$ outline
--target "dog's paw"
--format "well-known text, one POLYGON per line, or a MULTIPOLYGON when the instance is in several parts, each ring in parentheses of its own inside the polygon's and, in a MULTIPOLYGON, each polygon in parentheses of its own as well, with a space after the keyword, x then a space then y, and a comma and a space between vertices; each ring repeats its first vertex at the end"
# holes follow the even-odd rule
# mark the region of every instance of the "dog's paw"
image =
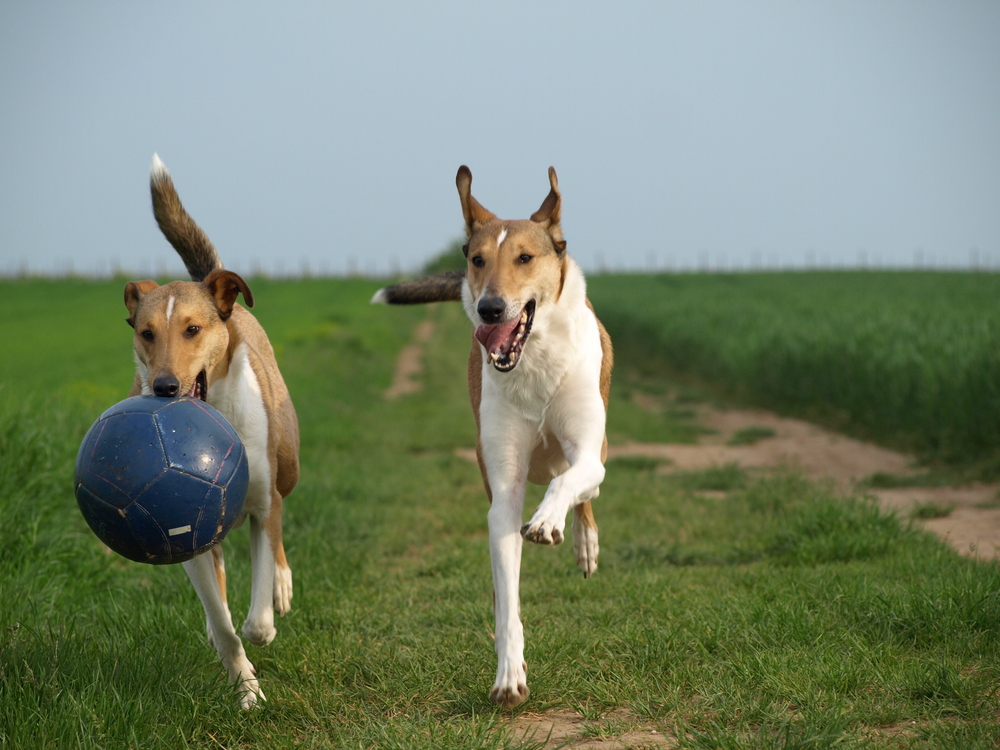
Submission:
POLYGON ((531 695, 526 683, 526 664, 522 661, 519 669, 504 669, 502 665, 498 670, 497 680, 490 693, 490 700, 505 708, 513 708, 525 701, 531 695))
POLYGON ((275 570, 274 585, 274 594, 273 599, 274 609, 280 616, 284 616, 290 610, 293 593, 292 574, 290 567, 278 565, 275 570))
POLYGON ((248 618, 244 623, 241 629, 242 634, 245 639, 254 645, 259 646, 266 646, 274 640, 277 632, 274 626, 273 617, 269 622, 266 617, 259 620, 248 618))
POLYGON ((240 696, 240 704, 242 709, 248 710, 260 707, 261 703, 266 702, 266 698, 255 677, 241 683, 238 689, 240 696))
POLYGON ((244 711, 248 711, 252 708, 259 708, 261 703, 267 702, 267 698, 264 695, 264 691, 260 689, 260 684, 255 676, 248 679, 242 679, 236 689, 240 696, 240 706, 244 711))
POLYGON ((585 577, 589 578, 596 570, 598 566, 597 562, 599 553, 598 534, 596 528, 586 526, 576 521, 573 526, 574 548, 578 567, 582 570, 585 577))
POLYGON ((557 545, 563 542, 563 536, 560 530, 554 528, 549 524, 541 524, 533 525, 529 523, 521 527, 521 534, 523 538, 534 543, 544 545, 557 545))
POLYGON ((255 669, 245 656, 239 656, 231 663, 226 665, 230 683, 236 686, 241 707, 246 710, 257 707, 260 702, 265 702, 266 698, 258 682, 255 669))
POLYGON ((536 544, 549 545, 559 545, 563 540, 564 519, 547 518, 537 511, 530 521, 522 526, 520 532, 523 538, 536 544))

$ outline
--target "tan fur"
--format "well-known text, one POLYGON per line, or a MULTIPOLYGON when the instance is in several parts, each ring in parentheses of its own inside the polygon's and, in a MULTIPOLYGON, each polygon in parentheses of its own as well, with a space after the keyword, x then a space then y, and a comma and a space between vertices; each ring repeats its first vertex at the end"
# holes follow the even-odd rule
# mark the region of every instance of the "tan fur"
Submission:
POLYGON ((228 604, 227 597, 227 589, 226 574, 224 564, 224 558, 221 546, 217 545, 211 549, 217 582, 223 603, 228 604))

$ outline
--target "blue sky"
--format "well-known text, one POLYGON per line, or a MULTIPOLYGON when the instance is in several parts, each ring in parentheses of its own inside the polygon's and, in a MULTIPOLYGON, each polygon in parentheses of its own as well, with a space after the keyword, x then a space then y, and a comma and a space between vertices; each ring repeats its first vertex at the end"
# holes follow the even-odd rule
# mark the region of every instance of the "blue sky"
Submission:
POLYGON ((7 0, 0 8, 0 272, 105 273, 117 266, 137 275, 184 272, 152 220, 146 180, 153 151, 169 166, 186 207, 208 233, 230 269, 279 273, 413 270, 463 231, 454 175, 463 162, 473 170, 473 194, 503 218, 525 218, 547 193, 546 169, 551 163, 559 172, 568 249, 588 269, 893 264, 968 265, 972 257, 1000 267, 1000 2, 902 2, 364 3, 32 3, 7 0))

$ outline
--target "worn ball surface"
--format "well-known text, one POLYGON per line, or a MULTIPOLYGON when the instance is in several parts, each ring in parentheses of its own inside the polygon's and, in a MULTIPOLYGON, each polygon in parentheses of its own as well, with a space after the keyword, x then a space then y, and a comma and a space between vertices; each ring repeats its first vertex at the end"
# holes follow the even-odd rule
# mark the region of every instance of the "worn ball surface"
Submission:
POLYGON ((183 562, 219 543, 242 516, 249 479, 246 451, 235 430, 219 412, 205 402, 191 398, 162 398, 150 396, 131 396, 105 411, 90 428, 80 447, 75 468, 75 496, 88 525, 109 548, 134 561, 156 564, 183 562))

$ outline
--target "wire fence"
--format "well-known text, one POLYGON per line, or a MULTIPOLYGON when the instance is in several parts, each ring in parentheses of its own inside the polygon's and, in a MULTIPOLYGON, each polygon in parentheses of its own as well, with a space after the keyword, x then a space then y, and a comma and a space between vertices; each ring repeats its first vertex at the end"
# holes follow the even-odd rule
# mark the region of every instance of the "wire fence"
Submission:
MULTIPOLYGON (((645 253, 595 253, 574 257, 586 273, 734 273, 857 270, 914 270, 968 272, 1000 272, 1000 251, 983 251, 973 248, 965 252, 933 252, 917 249, 907 256, 883 254, 862 249, 852 254, 827 254, 808 250, 792 255, 754 249, 746 252, 716 253, 704 250, 683 253, 651 250, 645 253)), ((282 279, 335 278, 363 278, 383 279, 420 275, 429 258, 417 261, 376 254, 368 257, 348 256, 316 260, 305 256, 297 260, 281 257, 232 259, 226 267, 244 276, 282 279)), ((130 258, 126 263, 116 257, 88 261, 67 257, 46 263, 24 256, 0 261, 0 278, 73 278, 96 279, 123 278, 186 279, 187 273, 179 258, 165 254, 155 258, 130 258)))

